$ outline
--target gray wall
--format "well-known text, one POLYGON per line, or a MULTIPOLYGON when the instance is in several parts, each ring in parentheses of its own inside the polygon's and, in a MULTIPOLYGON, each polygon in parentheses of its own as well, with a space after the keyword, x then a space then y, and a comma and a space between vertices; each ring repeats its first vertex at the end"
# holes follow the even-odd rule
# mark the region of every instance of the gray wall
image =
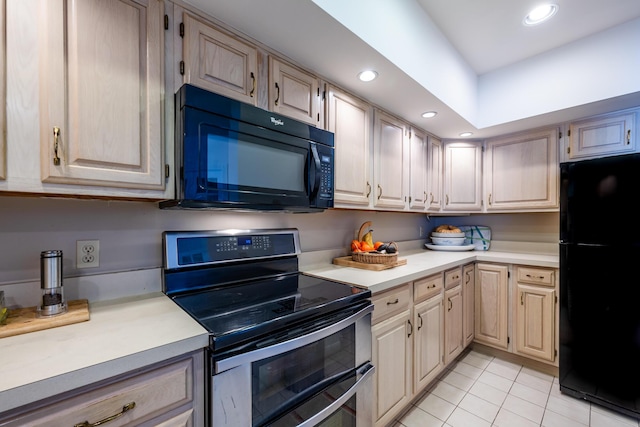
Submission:
POLYGON ((499 240, 558 242, 558 214, 475 215, 452 218, 442 217, 428 217, 421 213, 399 213, 343 210, 332 210, 314 214, 297 214, 159 210, 157 202, 138 202, 26 197, 0 197, 0 285, 5 284, 39 280, 39 257, 42 250, 58 249, 64 251, 64 277, 70 277, 162 267, 161 233, 166 230, 192 230, 238 228, 273 228, 294 227, 300 230, 303 251, 343 248, 347 248, 360 224, 368 220, 373 221, 374 239, 385 241, 403 241, 420 239, 420 227, 426 240, 429 232, 437 225, 443 223, 489 225, 492 229, 492 239, 499 240), (100 264, 99 268, 75 269, 76 240, 100 240, 100 264))

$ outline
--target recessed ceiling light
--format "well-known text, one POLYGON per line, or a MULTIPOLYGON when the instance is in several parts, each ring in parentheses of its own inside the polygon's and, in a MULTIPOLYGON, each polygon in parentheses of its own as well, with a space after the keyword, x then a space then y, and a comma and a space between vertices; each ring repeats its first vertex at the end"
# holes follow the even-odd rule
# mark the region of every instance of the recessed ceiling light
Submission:
POLYGON ((422 114, 423 119, 424 118, 431 118, 436 116, 437 114, 437 112, 433 111, 429 111, 422 114))
POLYGON ((474 133, 470 132, 464 132, 459 134, 460 137, 467 137, 472 135, 474 133))
POLYGON ((360 72, 358 76, 360 80, 364 82, 368 82, 373 80, 377 77, 378 73, 372 70, 366 70, 361 72, 360 72))
POLYGON ((537 7, 530 11, 528 15, 524 18, 523 23, 524 25, 529 26, 536 25, 552 17, 558 10, 558 6, 554 4, 545 4, 537 7))

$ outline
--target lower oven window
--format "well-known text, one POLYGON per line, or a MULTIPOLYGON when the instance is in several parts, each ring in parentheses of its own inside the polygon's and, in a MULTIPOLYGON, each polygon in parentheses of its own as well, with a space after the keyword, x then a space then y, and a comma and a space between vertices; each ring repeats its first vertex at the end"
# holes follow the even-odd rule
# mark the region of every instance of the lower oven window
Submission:
MULTIPOLYGON (((252 380, 252 426, 271 424, 281 426, 296 425, 328 406, 347 389, 355 383, 355 325, 351 326, 323 339, 283 354, 253 363, 251 368, 252 380)), ((355 413, 355 399, 351 399, 338 411, 330 417, 348 417, 355 413)), ((356 425, 340 423, 336 425, 356 425)))

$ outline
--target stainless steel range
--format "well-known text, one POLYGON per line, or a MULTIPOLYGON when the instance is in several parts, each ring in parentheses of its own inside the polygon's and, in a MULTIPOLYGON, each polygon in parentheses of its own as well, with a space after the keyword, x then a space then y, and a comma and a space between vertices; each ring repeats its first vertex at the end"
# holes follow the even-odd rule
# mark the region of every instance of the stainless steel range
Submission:
POLYGON ((207 422, 213 426, 352 426, 363 427, 373 425, 372 412, 371 313, 370 291, 304 274, 298 271, 299 234, 296 229, 244 230, 169 232, 163 233, 164 261, 164 292, 209 331, 210 339, 207 375, 207 422))

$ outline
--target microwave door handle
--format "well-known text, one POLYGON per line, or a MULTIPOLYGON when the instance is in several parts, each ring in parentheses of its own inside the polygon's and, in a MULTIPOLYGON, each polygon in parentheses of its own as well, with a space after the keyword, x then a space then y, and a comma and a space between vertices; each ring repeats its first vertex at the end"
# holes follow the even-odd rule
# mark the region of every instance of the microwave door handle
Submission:
POLYGON ((312 156, 312 160, 311 164, 313 167, 311 171, 313 172, 309 175, 313 178, 313 186, 310 190, 310 198, 314 198, 319 190, 320 182, 320 173, 321 167, 320 158, 318 153, 317 148, 315 143, 311 143, 310 145, 312 156))
POLYGON ((336 411, 358 392, 361 387, 372 377, 375 371, 375 367, 369 363, 358 369, 357 372, 360 377, 351 387, 329 405, 325 407, 320 411, 307 420, 299 424, 298 427, 311 427, 316 425, 325 420, 330 415, 336 411))

